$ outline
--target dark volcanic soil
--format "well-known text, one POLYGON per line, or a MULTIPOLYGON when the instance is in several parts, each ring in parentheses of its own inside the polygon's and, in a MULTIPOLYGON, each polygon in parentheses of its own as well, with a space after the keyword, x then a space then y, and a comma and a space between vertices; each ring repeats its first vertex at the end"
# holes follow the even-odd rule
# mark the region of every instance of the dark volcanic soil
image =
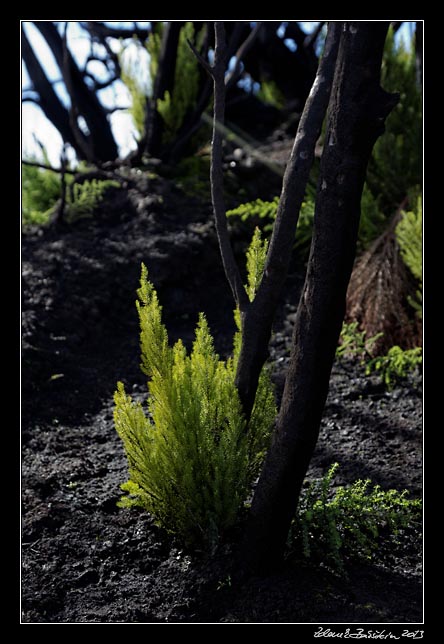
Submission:
MULTIPOLYGON (((171 340, 181 337, 190 344, 198 311, 205 311, 221 354, 229 352, 233 329, 231 296, 222 273, 208 205, 186 197, 165 180, 138 178, 138 183, 92 218, 62 230, 48 229, 28 232, 23 239, 23 431, 22 622, 146 622, 150 623, 193 622, 389 623, 422 621, 421 538, 417 527, 402 533, 399 546, 390 541, 367 564, 348 562, 348 579, 336 577, 325 569, 288 560, 284 568, 271 576, 235 583, 229 579, 230 545, 226 545, 212 561, 183 551, 143 511, 116 508, 120 483, 126 480, 125 457, 112 422, 112 396, 117 380, 122 379, 136 393, 144 392, 144 379, 139 370, 137 319, 134 304, 142 260, 146 263, 162 303, 171 340)), ((360 366, 341 362, 334 369, 319 442, 308 478, 322 476, 334 461, 340 462, 337 485, 368 477, 385 488, 406 488, 419 497, 422 479, 421 384, 419 375, 413 376, 388 394, 375 379, 364 377, 360 366)), ((285 374, 294 308, 284 301, 272 345, 274 375, 279 391, 285 374)), ((302 285, 301 273, 296 263, 288 280, 287 299, 302 285)))

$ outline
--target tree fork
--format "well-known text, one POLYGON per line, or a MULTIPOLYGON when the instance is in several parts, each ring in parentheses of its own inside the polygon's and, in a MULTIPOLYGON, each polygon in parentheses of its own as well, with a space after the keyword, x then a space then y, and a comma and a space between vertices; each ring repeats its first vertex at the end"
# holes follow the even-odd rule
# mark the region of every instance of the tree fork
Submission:
POLYGON ((256 488, 248 521, 242 557, 249 569, 260 569, 277 562, 282 557, 290 525, 295 513, 302 484, 318 438, 320 423, 328 391, 330 375, 345 309, 346 292, 354 262, 360 215, 360 203, 367 165, 374 143, 383 132, 385 119, 398 100, 398 96, 386 93, 379 85, 383 48, 389 23, 350 22, 343 25, 329 109, 328 125, 317 192, 313 236, 305 284, 298 308, 293 336, 290 363, 276 429, 256 488))

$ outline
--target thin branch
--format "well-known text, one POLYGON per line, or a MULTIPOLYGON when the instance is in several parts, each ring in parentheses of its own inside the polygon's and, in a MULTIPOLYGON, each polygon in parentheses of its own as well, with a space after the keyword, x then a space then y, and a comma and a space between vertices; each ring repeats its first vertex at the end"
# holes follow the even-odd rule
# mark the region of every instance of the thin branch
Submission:
POLYGON ((229 236, 227 222, 223 185, 223 138, 221 127, 224 123, 225 113, 225 74, 227 58, 225 31, 223 22, 214 22, 215 42, 214 63, 211 70, 214 81, 214 113, 212 150, 210 176, 212 200, 218 239, 224 270, 235 300, 241 311, 245 311, 249 304, 249 299, 243 285, 239 269, 235 259, 229 236))
POLYGON ((236 59, 235 65, 231 73, 226 77, 225 82, 227 89, 232 86, 239 76, 241 71, 241 62, 243 58, 249 50, 253 44, 263 23, 259 21, 246 39, 242 44, 237 51, 235 55, 236 59))
POLYGON ((78 171, 67 169, 69 168, 56 168, 47 164, 31 161, 23 160, 20 162, 24 165, 35 167, 51 171, 59 174, 63 174, 61 173, 76 175, 78 171))
POLYGON ((198 61, 211 77, 214 79, 213 71, 213 67, 207 62, 197 50, 192 42, 188 39, 187 38, 187 42, 191 50, 198 61))
POLYGON ((130 109, 131 105, 127 105, 129 106, 115 106, 111 108, 105 108, 106 114, 109 115, 114 113, 118 111, 125 111, 130 109))
POLYGON ((27 102, 35 103, 35 104, 40 106, 41 104, 40 98, 38 97, 27 96, 23 96, 22 99, 22 103, 27 102))
POLYGON ((85 78, 89 78, 93 83, 93 87, 92 88, 94 92, 99 91, 108 87, 116 81, 120 79, 118 75, 114 75, 109 78, 105 81, 97 81, 94 75, 86 71, 82 74, 85 78))

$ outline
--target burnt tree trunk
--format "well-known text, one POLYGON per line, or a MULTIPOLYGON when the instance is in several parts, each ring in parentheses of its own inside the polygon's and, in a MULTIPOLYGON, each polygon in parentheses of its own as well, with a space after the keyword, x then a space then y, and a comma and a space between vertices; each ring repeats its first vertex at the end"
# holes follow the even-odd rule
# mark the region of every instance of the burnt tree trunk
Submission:
POLYGON ((290 262, 301 205, 305 196, 306 186, 313 161, 316 142, 319 136, 327 108, 333 80, 342 23, 333 23, 329 25, 325 47, 312 88, 305 104, 284 178, 278 209, 272 235, 263 278, 254 301, 243 310, 241 306, 242 320, 242 342, 236 377, 236 383, 245 414, 249 418, 253 407, 260 373, 268 355, 268 347, 274 318, 290 262))
POLYGON ((162 38, 162 42, 158 65, 158 70, 154 85, 153 98, 148 100, 147 107, 146 136, 146 151, 150 156, 157 157, 161 156, 162 148, 162 138, 164 130, 164 122, 156 107, 158 99, 163 99, 166 91, 173 92, 174 86, 177 52, 180 32, 183 22, 168 22, 164 27, 162 38))
POLYGON ((90 133, 85 137, 96 161, 104 161, 113 160, 119 155, 105 108, 101 104, 96 93, 86 85, 83 74, 79 69, 70 52, 65 51, 63 39, 53 22, 37 21, 34 23, 44 37, 54 56, 66 85, 70 90, 71 100, 75 105, 77 113, 83 117, 90 133))
POLYGON ((22 56, 34 89, 39 96, 38 103, 45 115, 61 134, 64 143, 69 143, 74 149, 79 159, 85 159, 83 148, 79 145, 71 128, 69 112, 65 108, 59 99, 54 89, 52 84, 48 79, 39 61, 35 55, 26 35, 22 29, 22 56))
POLYGON ((389 23, 344 22, 329 107, 328 124, 317 194, 313 236, 305 284, 298 308, 293 336, 291 358, 276 428, 253 499, 246 535, 244 555, 248 565, 254 568, 275 562, 282 556, 290 525, 295 513, 302 484, 317 441, 321 418, 328 391, 330 375, 345 309, 345 298, 355 256, 360 213, 360 203, 367 165, 374 143, 384 130, 384 120, 397 102, 397 97, 382 90, 379 83, 383 47, 389 23))

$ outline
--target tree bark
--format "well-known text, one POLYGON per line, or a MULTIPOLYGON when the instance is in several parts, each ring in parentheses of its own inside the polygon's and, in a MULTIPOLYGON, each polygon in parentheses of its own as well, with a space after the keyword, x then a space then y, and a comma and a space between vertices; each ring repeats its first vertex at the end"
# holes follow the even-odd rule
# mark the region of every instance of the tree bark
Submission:
POLYGON ((389 23, 344 22, 329 107, 328 125, 317 192, 313 236, 305 284, 298 308, 292 342, 291 358, 276 428, 253 499, 246 535, 244 553, 247 565, 255 569, 274 563, 281 558, 292 519, 295 513, 302 484, 317 441, 322 413, 327 395, 331 370, 345 309, 345 298, 355 256, 360 213, 360 203, 367 165, 375 141, 383 131, 385 119, 397 101, 397 96, 386 93, 380 86, 380 70, 384 43, 389 23))
POLYGON ((327 108, 332 84, 340 37, 341 23, 330 23, 324 51, 311 91, 304 108, 289 161, 285 172, 280 200, 263 277, 255 299, 242 315, 242 343, 236 377, 236 383, 246 418, 250 416, 254 402, 260 373, 268 354, 268 345, 275 313, 287 274, 292 252, 300 210, 313 161, 316 142, 319 136, 327 108))
POLYGON ((177 52, 180 32, 183 22, 168 22, 164 27, 162 38, 162 44, 158 64, 158 71, 156 77, 154 86, 153 97, 147 104, 147 112, 146 133, 147 139, 146 150, 149 155, 155 157, 160 157, 162 149, 162 137, 164 130, 164 122, 157 110, 157 103, 158 99, 163 99, 166 91, 173 92, 174 86, 177 52))
POLYGON ((80 115, 85 119, 90 134, 86 138, 90 143, 95 160, 102 161, 114 160, 118 155, 117 147, 105 109, 101 104, 95 92, 89 89, 84 80, 83 75, 77 66, 70 52, 64 55, 63 40, 56 27, 52 22, 40 21, 33 22, 44 37, 54 56, 67 86, 71 87, 71 99, 80 115))

